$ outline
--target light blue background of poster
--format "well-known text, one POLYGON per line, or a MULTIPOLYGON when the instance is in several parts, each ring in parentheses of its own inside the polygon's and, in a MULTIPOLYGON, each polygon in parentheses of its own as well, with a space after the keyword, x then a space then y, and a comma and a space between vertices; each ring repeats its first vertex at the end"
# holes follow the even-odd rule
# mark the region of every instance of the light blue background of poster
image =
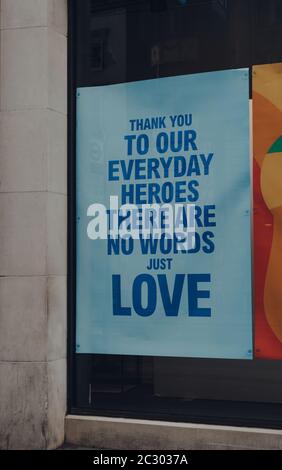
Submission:
MULTIPOLYGON (((77 90, 77 288, 76 353, 88 353, 246 359, 252 359, 252 334, 250 204, 249 73, 247 69, 241 69, 165 78, 98 87, 81 88, 77 90), (188 317, 187 312, 187 287, 185 282, 179 317, 165 317, 159 294, 157 311, 150 317, 140 317, 133 311, 130 317, 113 316, 111 274, 122 274, 122 301, 124 306, 132 306, 132 282, 137 275, 145 272, 150 256, 143 256, 137 246, 132 255, 107 256, 107 241, 91 241, 87 236, 87 225, 90 220, 86 215, 88 207, 94 203, 102 203, 108 207, 110 195, 120 195, 120 182, 107 182, 108 160, 128 160, 124 136, 129 133, 129 119, 171 115, 193 113, 193 123, 191 127, 197 131, 198 152, 188 153, 215 153, 210 169, 210 175, 197 178, 200 184, 200 198, 197 204, 216 204, 216 228, 211 229, 215 234, 215 250, 213 254, 178 254, 158 257, 173 258, 172 270, 160 273, 168 275, 169 287, 173 287, 175 274, 211 273, 211 299, 199 299, 199 307, 212 307, 212 317, 188 317)), ((206 288, 207 284, 199 284, 200 289, 206 288)))

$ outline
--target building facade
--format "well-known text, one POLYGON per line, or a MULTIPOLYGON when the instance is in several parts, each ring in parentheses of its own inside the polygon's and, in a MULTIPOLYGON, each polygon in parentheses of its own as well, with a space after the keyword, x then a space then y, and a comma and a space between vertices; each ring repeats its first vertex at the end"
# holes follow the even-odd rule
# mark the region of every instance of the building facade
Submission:
POLYGON ((1 374, 1 448, 55 448, 64 440, 64 420, 66 409, 66 291, 67 256, 67 2, 43 0, 1 1, 1 196, 1 295, 1 374))
POLYGON ((281 0, 214 0, 139 0, 133 1, 1 0, 0 145, 0 447, 4 449, 52 449, 66 443, 104 448, 215 449, 282 449, 282 355, 280 286, 280 181, 282 70, 281 0), (196 204, 199 244, 187 250, 188 258, 164 248, 153 257, 140 254, 112 244, 94 245, 95 235, 88 223, 97 216, 90 206, 120 192, 125 203, 178 203, 186 201, 196 204), (158 140, 154 151, 145 150, 155 136, 158 140), (164 122, 172 117, 168 135, 164 122), (137 154, 131 149, 136 138, 137 154))

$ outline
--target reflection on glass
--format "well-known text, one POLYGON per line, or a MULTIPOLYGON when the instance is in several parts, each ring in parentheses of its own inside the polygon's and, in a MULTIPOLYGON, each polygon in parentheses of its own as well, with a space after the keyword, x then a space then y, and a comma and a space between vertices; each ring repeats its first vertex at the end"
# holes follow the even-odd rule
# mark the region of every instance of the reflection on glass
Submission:
MULTIPOLYGON (((76 22, 77 33, 76 74, 77 86, 93 86, 230 68, 246 67, 256 64, 282 61, 282 1, 277 0, 93 0, 86 2, 77 1, 76 22)), ((204 360, 191 359, 90 355, 76 355, 74 404, 75 408, 93 409, 95 413, 173 419, 241 424, 245 421, 255 423, 257 419, 266 424, 270 420, 279 424, 282 408, 282 382, 281 363, 277 361, 254 361, 204 360)))

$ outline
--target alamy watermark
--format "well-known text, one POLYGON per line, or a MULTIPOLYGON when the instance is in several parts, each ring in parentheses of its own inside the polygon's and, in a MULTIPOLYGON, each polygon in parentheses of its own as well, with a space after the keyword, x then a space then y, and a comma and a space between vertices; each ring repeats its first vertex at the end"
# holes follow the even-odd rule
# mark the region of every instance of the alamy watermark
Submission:
POLYGON ((176 238, 180 242, 177 246, 179 251, 186 249, 193 249, 195 245, 195 205, 191 204, 144 204, 140 207, 133 204, 126 204, 119 206, 119 200, 118 196, 111 196, 110 201, 109 210, 104 204, 95 203, 89 206, 87 210, 87 216, 91 219, 87 226, 87 235, 91 240, 126 239, 130 238, 134 239, 147 238, 159 239, 164 237, 170 239, 176 238))

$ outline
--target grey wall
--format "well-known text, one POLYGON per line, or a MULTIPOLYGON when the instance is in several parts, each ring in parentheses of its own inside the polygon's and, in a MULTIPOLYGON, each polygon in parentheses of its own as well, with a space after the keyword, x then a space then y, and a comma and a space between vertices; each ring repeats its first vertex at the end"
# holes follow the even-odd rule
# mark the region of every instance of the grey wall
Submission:
POLYGON ((264 429, 216 426, 158 421, 110 418, 89 416, 70 416, 66 416, 66 443, 72 445, 91 447, 99 449, 158 450, 277 450, 282 449, 282 431, 264 429))
POLYGON ((1 0, 0 134, 0 448, 54 448, 62 443, 64 436, 64 420, 66 405, 66 273, 67 169, 67 0, 1 0))

